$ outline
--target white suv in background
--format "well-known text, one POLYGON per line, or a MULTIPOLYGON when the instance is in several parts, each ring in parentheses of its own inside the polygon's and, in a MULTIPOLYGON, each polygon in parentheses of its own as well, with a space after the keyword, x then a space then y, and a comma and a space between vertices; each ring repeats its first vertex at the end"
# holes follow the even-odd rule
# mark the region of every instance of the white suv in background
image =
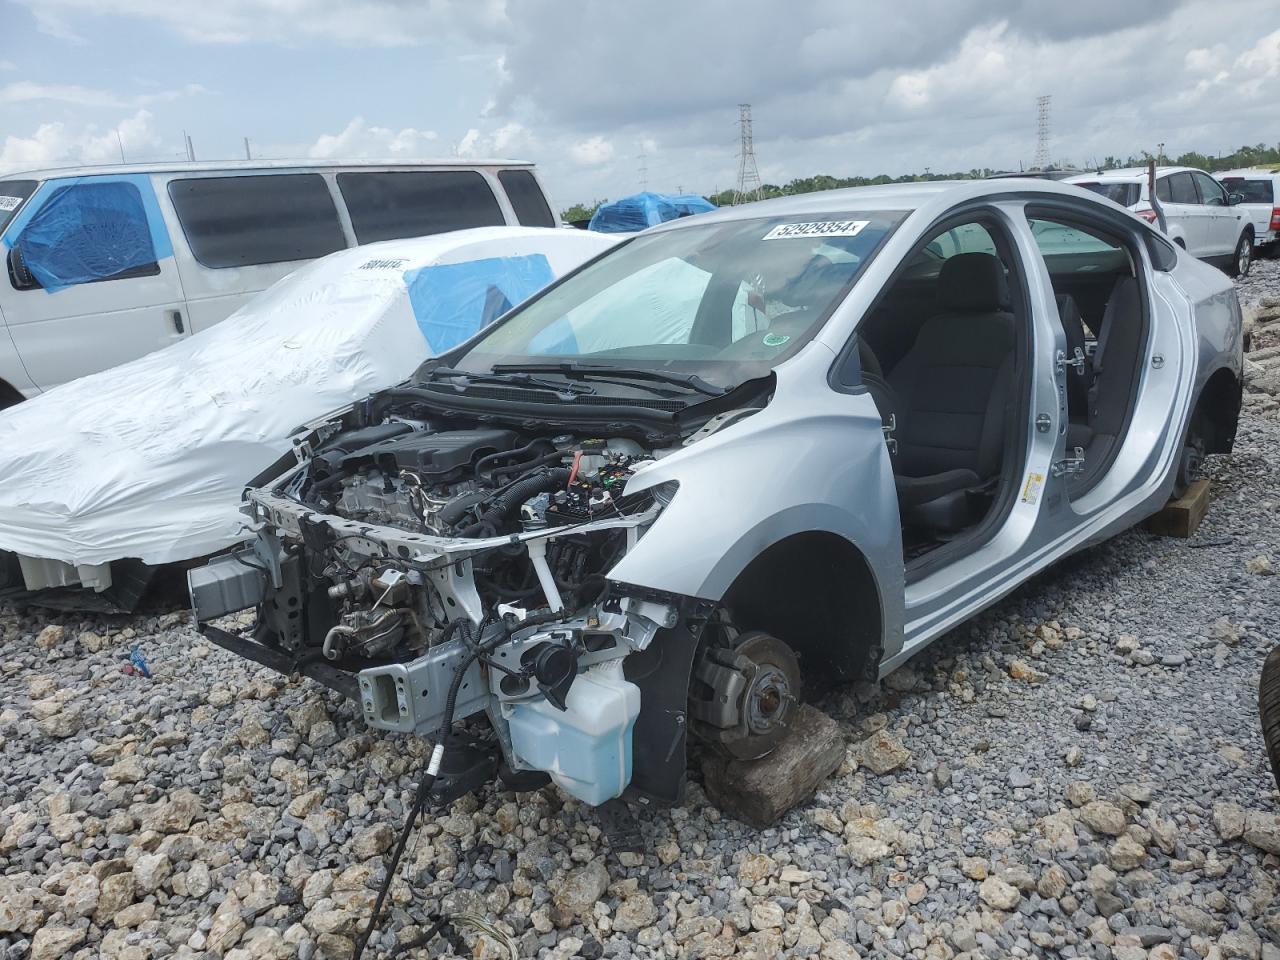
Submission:
POLYGON ((0 275, 0 408, 55 386, 161 349, 222 321, 253 296, 311 260, 353 246, 468 228, 512 224, 553 228, 559 223, 531 164, 518 161, 253 161, 104 166, 16 173, 0 177, 0 253, 7 268, 0 275))
POLYGON ((1280 239, 1280 169, 1248 168, 1215 173, 1213 177, 1223 184, 1230 194, 1239 194, 1243 198, 1240 205, 1253 224, 1255 244, 1258 248, 1269 247, 1280 239))
MULTIPOLYGON (((1192 255, 1220 267, 1233 277, 1247 275, 1251 263, 1255 229, 1239 194, 1229 194, 1221 184, 1205 171, 1187 167, 1165 166, 1156 168, 1156 197, 1165 217, 1165 231, 1172 240, 1192 255)), ((1066 181, 1103 196, 1129 209, 1148 222, 1157 223, 1158 218, 1150 197, 1146 168, 1124 168, 1073 177, 1066 181)))

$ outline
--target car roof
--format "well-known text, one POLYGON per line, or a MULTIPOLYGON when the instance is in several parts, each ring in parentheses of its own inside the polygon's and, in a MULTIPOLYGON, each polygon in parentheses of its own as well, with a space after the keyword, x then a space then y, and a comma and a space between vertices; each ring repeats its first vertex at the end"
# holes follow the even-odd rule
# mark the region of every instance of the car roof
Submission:
MULTIPOLYGON (((1148 176, 1148 170, 1145 166, 1113 169, 1087 173, 1071 178, 1072 182, 1099 182, 1103 181, 1120 182, 1134 182, 1145 181, 1148 176)), ((1184 172, 1205 172, 1196 168, 1170 165, 1170 166, 1156 166, 1156 177, 1162 177, 1173 173, 1184 172)))
POLYGON ((788 196, 725 207, 709 212, 660 224, 644 232, 651 233, 715 222, 810 214, 827 215, 865 211, 912 211, 924 207, 945 208, 965 201, 1032 194, 1063 196, 1095 202, 1108 203, 1095 195, 1059 181, 1029 178, 927 181, 846 188, 788 196))
POLYGON ((1253 167, 1251 168, 1242 168, 1231 170, 1218 171, 1212 174, 1216 178, 1236 177, 1262 179, 1280 177, 1280 170, 1262 167, 1253 167))
POLYGON ((533 162, 520 160, 441 158, 408 160, 402 159, 274 159, 270 160, 172 161, 150 163, 86 165, 46 168, 0 174, 2 179, 43 179, 62 177, 182 172, 205 173, 218 172, 243 173, 301 169, 316 170, 358 168, 389 168, 407 170, 426 168, 470 169, 480 167, 534 167, 533 162))

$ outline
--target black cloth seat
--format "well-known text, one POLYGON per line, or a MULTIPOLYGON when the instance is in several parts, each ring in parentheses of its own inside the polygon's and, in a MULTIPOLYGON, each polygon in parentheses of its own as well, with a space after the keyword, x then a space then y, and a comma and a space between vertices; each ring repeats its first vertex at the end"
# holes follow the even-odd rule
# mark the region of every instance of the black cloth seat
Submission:
POLYGON ((972 523, 969 491, 998 476, 1002 461, 1007 418, 1013 395, 1016 326, 1003 265, 990 253, 958 254, 945 262, 937 280, 940 312, 923 323, 913 346, 887 377, 895 408, 897 450, 894 475, 904 524, 952 531, 972 523))
POLYGON ((1093 382, 1093 361, 1087 356, 1085 330, 1081 312, 1075 299, 1070 294, 1060 294, 1055 297, 1061 324, 1065 334, 1067 359, 1080 357, 1085 359, 1081 365, 1067 368, 1066 380, 1069 420, 1080 423, 1088 422, 1089 392, 1093 382))

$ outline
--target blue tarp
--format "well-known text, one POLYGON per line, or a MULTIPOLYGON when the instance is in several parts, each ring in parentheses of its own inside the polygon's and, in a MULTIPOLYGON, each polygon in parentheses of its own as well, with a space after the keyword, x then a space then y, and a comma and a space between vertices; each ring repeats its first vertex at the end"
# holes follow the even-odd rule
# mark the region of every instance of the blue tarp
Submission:
POLYGON ((144 267, 172 255, 172 247, 148 176, 85 177, 51 182, 30 201, 6 233, 7 245, 20 245, 27 268, 47 292, 53 293, 74 285, 104 279, 138 267, 144 267))
POLYGON ((676 195, 642 192, 599 207, 591 219, 589 229, 601 232, 636 232, 664 222, 717 209, 708 200, 698 195, 676 195))
POLYGON ((492 258, 454 264, 434 265, 407 271, 404 277, 416 321, 433 353, 444 352, 471 337, 511 308, 547 285, 555 278, 546 256, 539 254, 513 257, 492 258))

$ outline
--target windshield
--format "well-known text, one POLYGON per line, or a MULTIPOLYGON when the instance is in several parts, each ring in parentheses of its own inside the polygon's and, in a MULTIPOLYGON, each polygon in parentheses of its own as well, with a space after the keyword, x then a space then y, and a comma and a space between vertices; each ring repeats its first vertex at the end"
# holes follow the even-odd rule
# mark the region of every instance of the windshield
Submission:
POLYGON ((1272 182, 1268 179, 1248 179, 1237 177, 1223 177, 1222 181, 1229 192, 1241 194, 1245 203, 1273 204, 1272 182))
POLYGON ((906 211, 860 211, 740 220, 689 226, 638 236, 515 311, 460 357, 451 358, 452 367, 474 373, 489 372, 495 365, 535 363, 694 373, 719 386, 730 387, 764 374, 813 336, 888 235, 906 217, 906 211))
POLYGON ((0 181, 0 235, 26 200, 30 197, 37 187, 37 181, 31 180, 12 180, 8 181, 0 181))
POLYGON ((1105 182, 1081 182, 1076 185, 1102 196, 1126 207, 1137 203, 1140 197, 1140 184, 1132 182, 1113 181, 1105 182))

